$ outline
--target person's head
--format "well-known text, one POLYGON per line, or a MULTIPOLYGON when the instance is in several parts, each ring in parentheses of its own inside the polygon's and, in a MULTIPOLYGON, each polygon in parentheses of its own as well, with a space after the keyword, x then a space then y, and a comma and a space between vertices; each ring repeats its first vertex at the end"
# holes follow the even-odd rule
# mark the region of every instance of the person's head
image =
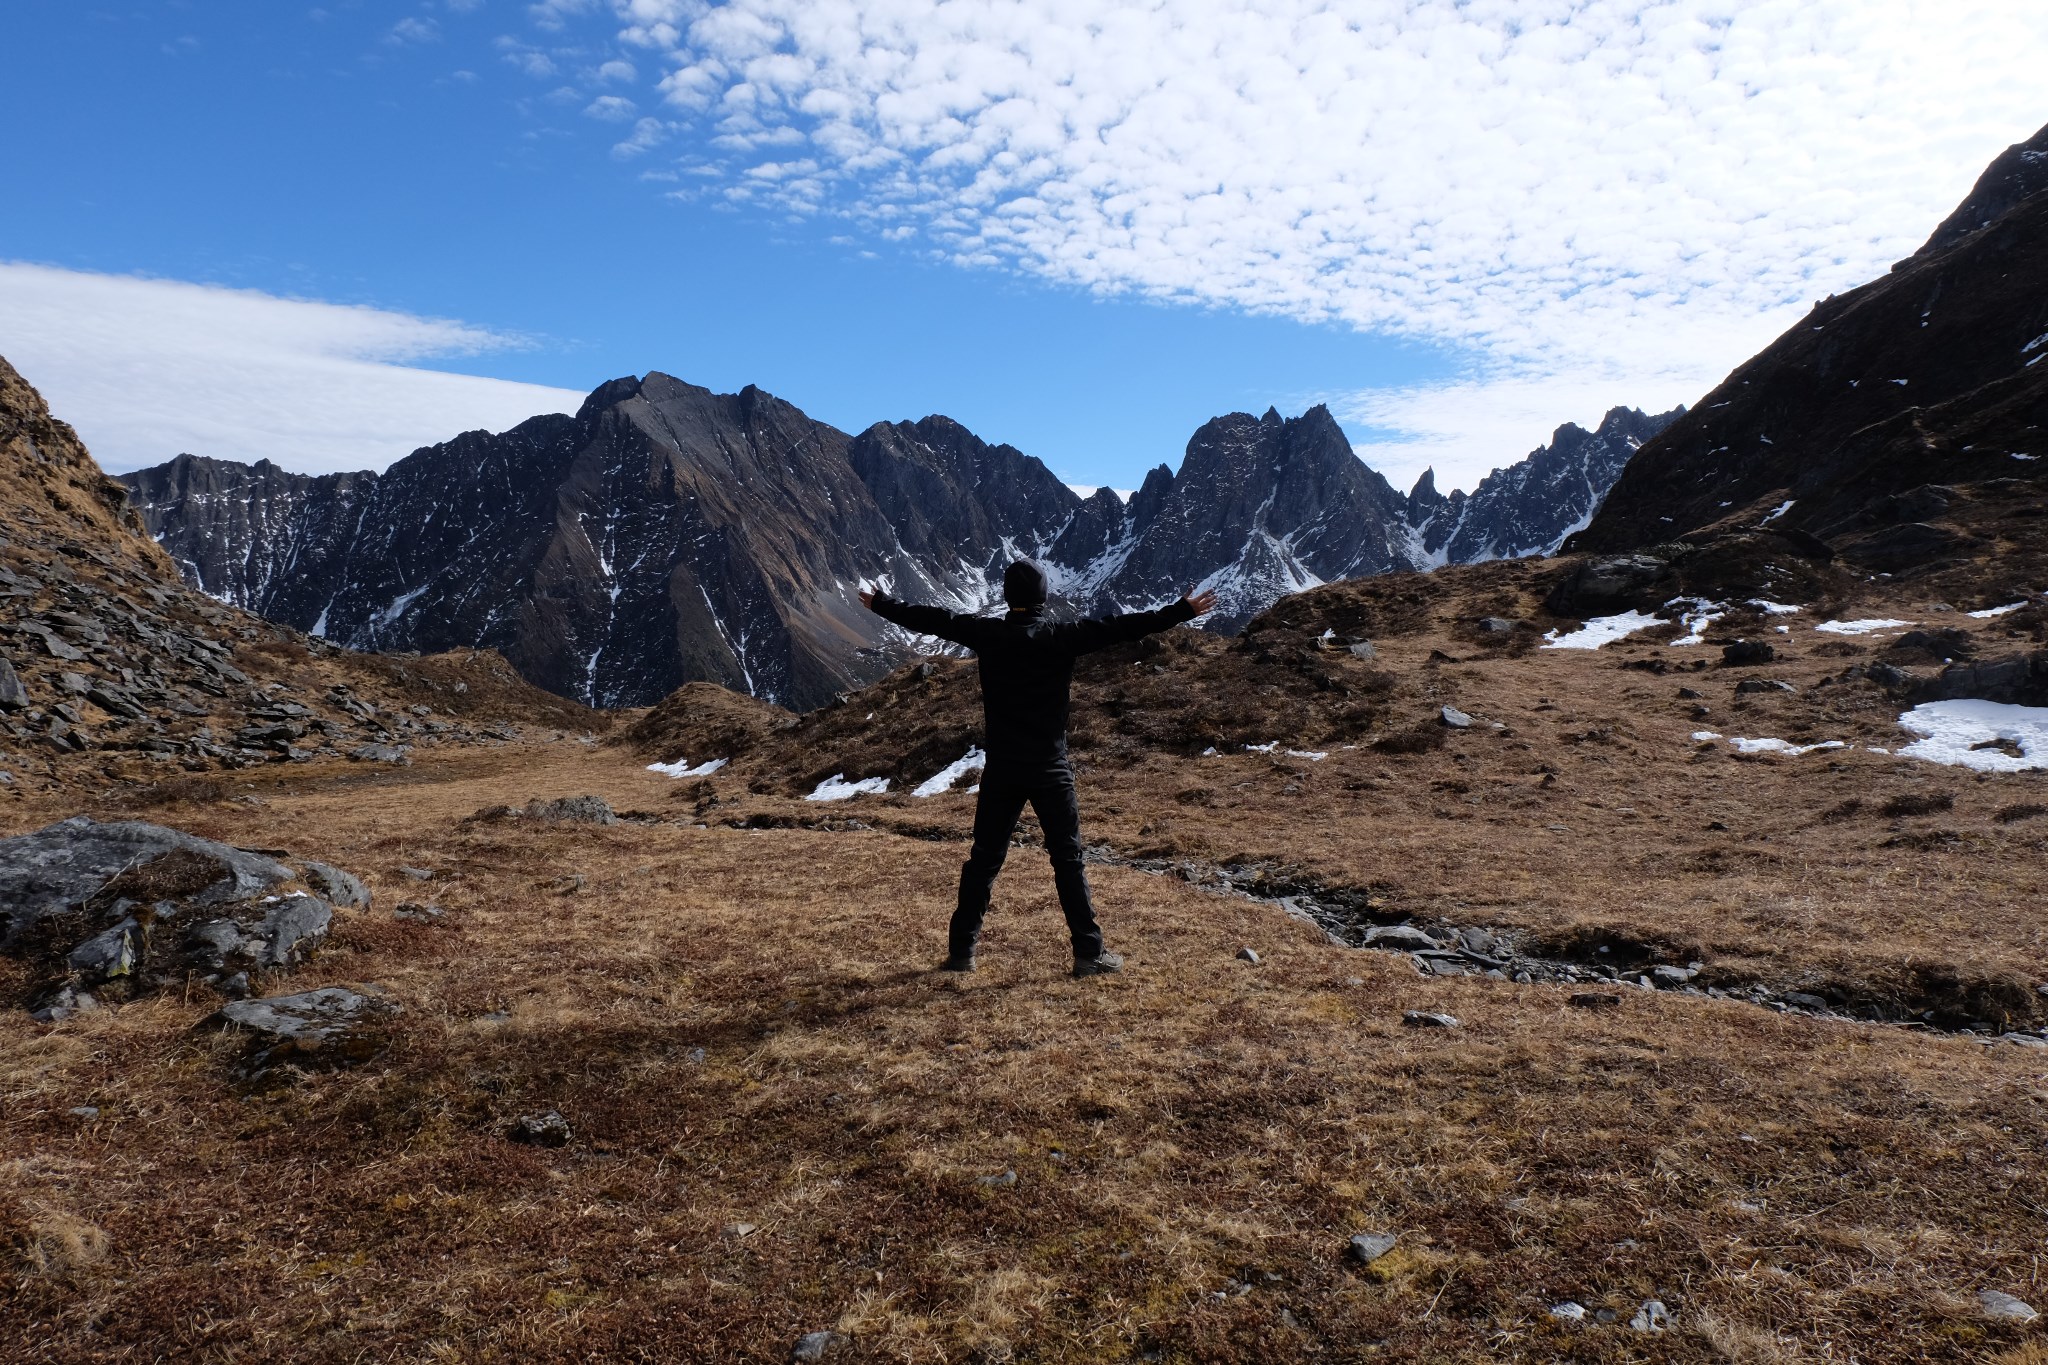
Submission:
POLYGON ((1018 559, 1008 566, 1003 579, 1004 598, 1011 610, 1035 610, 1045 607, 1048 594, 1047 579, 1042 569, 1030 560, 1018 559))

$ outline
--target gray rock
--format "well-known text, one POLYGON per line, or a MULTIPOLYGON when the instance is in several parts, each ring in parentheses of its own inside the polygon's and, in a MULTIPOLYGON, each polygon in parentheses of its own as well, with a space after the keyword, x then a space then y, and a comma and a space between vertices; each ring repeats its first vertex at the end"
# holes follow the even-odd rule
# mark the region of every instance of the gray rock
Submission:
POLYGON ((68 967, 86 982, 92 984, 131 974, 143 951, 145 930, 132 915, 72 948, 67 959, 68 967))
POLYGON ((1984 1317, 1995 1320, 2016 1322, 2024 1324, 2033 1322, 2040 1315, 2033 1307, 2021 1299, 2002 1291, 1986 1290, 1979 1292, 1977 1296, 1980 1311, 1984 1317))
POLYGON ((55 994, 31 1011, 31 1018, 37 1022, 48 1023, 60 1022, 79 1014, 92 1012, 98 1008, 98 1002, 89 994, 68 985, 58 990, 55 994))
POLYGON ((1665 1330, 1670 1321, 1668 1309, 1660 1300, 1650 1299, 1643 1302, 1637 1313, 1629 1321, 1630 1328, 1638 1332, 1659 1333, 1665 1330))
POLYGON ((97 1106, 84 1105, 73 1107, 68 1111, 69 1115, 83 1122, 92 1122, 100 1117, 101 1111, 97 1106))
POLYGON ((151 864, 171 853, 190 854, 218 872, 215 880, 179 897, 186 904, 211 904, 247 899, 294 878, 291 870, 267 857, 160 826, 139 822, 97 822, 81 815, 23 836, 0 840, 0 947, 9 946, 39 920, 81 905, 123 872, 145 874, 151 864))
POLYGON ((409 746, 385 744, 366 744, 349 752, 348 756, 351 761, 384 763, 399 766, 410 766, 409 746))
POLYGON ((371 895, 366 885, 353 874, 323 862, 308 860, 302 863, 305 881, 315 892, 337 908, 368 908, 371 903, 371 895))
POLYGON ((1819 1011, 1827 1011, 1832 1008, 1824 998, 1809 993, 1799 992, 1786 992, 1779 997, 1783 1003, 1798 1008, 1819 1011))
POLYGON ((402 864, 397 870, 403 876, 409 879, 421 881, 432 880, 435 874, 431 870, 402 864))
POLYGON ((1393 1233, 1361 1232, 1350 1237, 1348 1245, 1348 1255, 1357 1262, 1368 1265, 1382 1258, 1394 1249, 1398 1241, 1398 1235, 1393 1233))
POLYGON ((1737 684, 1734 692, 1738 695, 1796 693, 1796 688, 1791 684, 1782 680, 1768 679, 1745 679, 1737 684))
POLYGON ((609 826, 617 823, 615 812, 605 800, 592 794, 532 803, 527 807, 527 817, 553 823, 582 823, 609 826))
POLYGON ((1579 1303, 1572 1301, 1566 1301, 1551 1306, 1548 1311, 1550 1316, 1557 1320, 1576 1323, 1581 1322, 1588 1316, 1587 1310, 1579 1303))
POLYGON ((86 694, 92 685, 83 675, 68 671, 59 671, 57 687, 60 692, 70 696, 81 696, 86 694))
POLYGON ((530 1145, 557 1148, 564 1146, 571 1140, 572 1131, 567 1121, 558 1111, 551 1110, 542 1113, 526 1115, 519 1118, 510 1125, 507 1135, 512 1141, 530 1145))
POLYGON ((218 969, 242 949, 245 941, 239 926, 232 920, 221 918, 206 920, 195 925, 186 933, 186 948, 196 963, 218 969))
POLYGON ((1621 1004, 1621 997, 1617 994, 1605 992, 1577 992, 1568 997, 1567 1004, 1577 1008, 1597 1010, 1616 1008, 1621 1004))
POLYGON ((1655 984, 1664 987, 1678 987, 1690 982, 1697 973, 1695 969, 1678 967, 1666 964, 1662 964, 1652 967, 1649 974, 1655 984))
POLYGON ((395 919, 403 921, 425 923, 438 923, 444 919, 444 911, 436 905, 411 902, 403 902, 396 907, 393 913, 395 919))
POLYGON ((1236 959, 1255 965, 1261 963, 1261 958, 1257 951, 1248 946, 1240 948, 1236 955, 1236 959))
POLYGON ((1411 925, 1375 926, 1365 931, 1360 940, 1362 947, 1398 951, 1415 951, 1434 950, 1439 947, 1437 940, 1419 928, 1411 925))
POLYGON ((1776 657, 1775 647, 1767 641, 1754 641, 1743 639, 1723 647, 1723 663, 1733 666, 1750 666, 1773 662, 1776 657))
POLYGON ((1460 1021, 1454 1016, 1444 1013, 1409 1010, 1403 1012, 1403 1022, 1406 1026, 1420 1028, 1454 1028, 1459 1026, 1460 1021))
POLYGON ((829 1351, 847 1344, 849 1340, 843 1333, 827 1330, 808 1333, 799 1339, 792 1348, 790 1358, 793 1362, 814 1362, 823 1360, 829 1351))
POLYGON ((0 712, 27 708, 30 700, 25 688, 12 664, 5 657, 0 657, 0 712))
POLYGON ((379 1049, 379 1041, 368 1025, 381 1016, 395 1012, 397 1007, 345 987, 331 986, 288 995, 228 1002, 208 1022, 252 1034, 259 1045, 250 1063, 258 1073, 285 1060, 339 1064, 365 1060, 379 1049))
POLYGON ((977 1177, 975 1183, 980 1186, 988 1188, 1007 1188, 1015 1186, 1018 1182, 1018 1177, 1014 1169, 1007 1169, 1000 1174, 977 1177))
POLYGON ((1487 930, 1477 927, 1468 927, 1459 930, 1457 936, 1459 944, 1468 951, 1479 954, 1491 956, 1497 953, 1498 946, 1494 936, 1487 930))
POLYGON ((1512 633, 1515 627, 1515 622, 1504 618, 1489 616, 1480 619, 1477 626, 1479 633, 1486 636, 1504 636, 1512 633))
POLYGON ((263 945, 257 956, 259 966, 276 969, 295 965, 325 940, 332 918, 332 908, 319 898, 303 893, 293 893, 272 904, 264 916, 259 932, 263 945))
POLYGON ((1353 656, 1363 661, 1372 662, 1376 657, 1376 649, 1370 640, 1358 640, 1349 645, 1348 652, 1353 656))
POLYGON ((1473 723, 1473 717, 1452 705, 1443 705, 1440 711, 1442 723, 1448 727, 1458 729, 1469 729, 1473 723))

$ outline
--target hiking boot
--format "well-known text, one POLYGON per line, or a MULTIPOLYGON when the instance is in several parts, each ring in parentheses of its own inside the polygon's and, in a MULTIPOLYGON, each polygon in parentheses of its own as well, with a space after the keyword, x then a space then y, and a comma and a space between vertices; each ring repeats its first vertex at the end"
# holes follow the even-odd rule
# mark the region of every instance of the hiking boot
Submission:
POLYGON ((956 954, 950 956, 941 963, 937 969, 942 972, 959 973, 968 973, 976 970, 976 959, 972 953, 963 955, 956 954))
POLYGON ((1123 968, 1124 960, 1121 956, 1112 952, 1105 951, 1091 959, 1076 959, 1072 975, 1077 978, 1117 973, 1123 968))

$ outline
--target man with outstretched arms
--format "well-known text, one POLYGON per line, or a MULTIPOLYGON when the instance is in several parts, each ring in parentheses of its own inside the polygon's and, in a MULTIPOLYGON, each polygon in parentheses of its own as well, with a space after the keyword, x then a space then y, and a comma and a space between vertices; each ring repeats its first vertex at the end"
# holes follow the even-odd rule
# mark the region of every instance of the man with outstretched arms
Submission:
POLYGON ((1046 621, 1047 579, 1037 564, 1018 559, 1003 576, 1007 612, 1000 618, 969 616, 897 601, 879 591, 861 590, 860 599, 871 610, 908 630, 965 645, 978 657, 984 704, 987 764, 982 775, 970 855, 962 869, 957 906, 950 924, 948 955, 940 970, 974 971, 976 947, 995 878, 1003 865, 1011 836, 1027 801, 1038 815, 1071 939, 1076 977, 1118 972, 1123 958, 1105 950, 1084 872, 1075 784, 1067 756, 1072 664, 1079 656, 1190 621, 1215 607, 1214 592, 1194 592, 1157 610, 1065 623, 1046 621))

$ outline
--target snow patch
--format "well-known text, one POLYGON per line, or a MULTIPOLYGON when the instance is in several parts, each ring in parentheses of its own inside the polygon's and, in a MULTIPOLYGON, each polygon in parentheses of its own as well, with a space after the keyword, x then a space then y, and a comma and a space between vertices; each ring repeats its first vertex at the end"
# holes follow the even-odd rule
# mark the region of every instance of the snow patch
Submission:
POLYGON ((1820 751, 1838 750, 1850 747, 1845 741, 1835 740, 1806 745, 1797 745, 1783 739, 1770 737, 1756 738, 1730 737, 1728 742, 1740 753, 1783 753, 1794 756, 1820 751))
POLYGON ((842 774, 835 774, 819 784, 817 788, 804 799, 810 801, 821 802, 845 800, 864 794, 880 795, 887 792, 890 780, 881 776, 848 783, 842 774))
POLYGON ((730 760, 724 758, 714 759, 695 766, 690 766, 686 757, 670 763, 655 763, 647 765, 647 770, 678 779, 705 777, 717 772, 726 766, 730 760))
POLYGON ((1703 631, 1706 626, 1723 618, 1727 608, 1725 603, 1712 602, 1699 598, 1675 598, 1665 604, 1667 609, 1680 608, 1681 620, 1686 634, 1669 642, 1671 646, 1691 646, 1703 643, 1703 631))
POLYGON ((963 778, 972 773, 982 773, 986 764, 986 754, 978 747, 970 747, 964 756, 943 768, 932 777, 913 789, 913 795, 922 798, 928 798, 950 791, 963 778))
POLYGON ((1311 761, 1322 761, 1328 757, 1327 751, 1308 751, 1293 749, 1282 749, 1278 740, 1261 745, 1244 745, 1245 752, 1269 754, 1278 753, 1311 761))
POLYGON ((1817 624, 1814 628, 1818 632, 1842 635, 1860 635, 1882 630, 1905 628, 1915 623, 1891 618, 1869 618, 1846 621, 1828 621, 1817 624))
POLYGON ((1593 650, 1637 632, 1662 623, 1656 616, 1632 610, 1622 614, 1586 620, 1577 631, 1561 635, 1556 629, 1546 633, 1543 649, 1576 649, 1593 650))
POLYGON ((2023 600, 2002 606, 1969 612, 1968 616, 1974 619, 1993 619, 2019 610, 2028 605, 2027 601, 2023 600))
POLYGON ((1760 526, 1767 526, 1781 517, 1795 505, 1795 500, 1787 499, 1769 513, 1764 516, 1758 524, 1760 526))
POLYGON ((1777 603, 1761 598, 1747 599, 1747 604, 1755 607, 1769 615, 1784 615, 1798 613, 1804 609, 1795 605, 1777 603))
POLYGON ((1897 751, 1902 755, 1983 772, 2009 772, 2048 769, 2048 707, 2031 707, 1972 698, 1924 703, 1899 716, 1900 726, 1923 737, 1897 751))

